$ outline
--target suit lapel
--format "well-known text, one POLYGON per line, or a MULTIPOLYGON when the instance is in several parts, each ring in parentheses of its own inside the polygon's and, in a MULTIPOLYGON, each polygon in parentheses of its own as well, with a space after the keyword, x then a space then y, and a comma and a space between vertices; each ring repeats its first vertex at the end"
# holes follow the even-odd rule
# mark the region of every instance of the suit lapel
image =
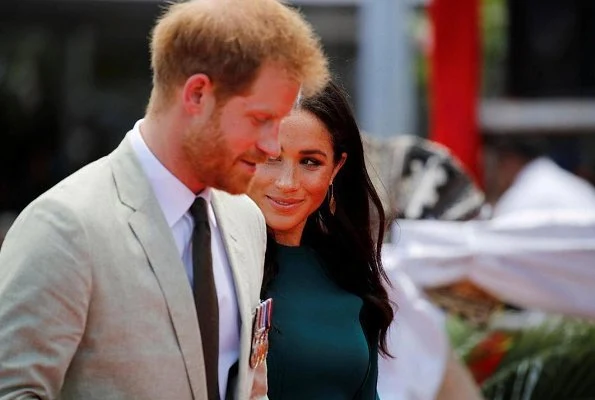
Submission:
POLYGON ((110 156, 115 184, 121 201, 133 210, 128 222, 136 237, 146 253, 150 265, 160 285, 179 344, 195 399, 203 399, 205 375, 202 349, 197 317, 191 288, 188 281, 184 266, 179 255, 169 226, 135 155, 127 137, 110 156))
POLYGON ((212 204, 216 216, 219 229, 227 254, 230 267, 232 271, 240 315, 241 320, 239 374, 238 388, 242 388, 243 384, 242 380, 248 363, 251 341, 252 326, 250 292, 248 284, 253 278, 250 275, 251 266, 247 265, 248 260, 246 260, 245 251, 242 251, 242 245, 239 241, 243 234, 238 227, 238 222, 231 208, 227 206, 225 198, 230 195, 213 190, 212 195, 212 204))
POLYGON ((226 204, 224 200, 225 195, 213 189, 212 203, 221 235, 227 254, 233 275, 240 316, 244 325, 246 316, 250 317, 250 310, 251 306, 249 293, 246 284, 251 279, 246 264, 245 253, 242 249, 238 239, 242 236, 237 227, 237 222, 229 210, 225 210, 226 204))

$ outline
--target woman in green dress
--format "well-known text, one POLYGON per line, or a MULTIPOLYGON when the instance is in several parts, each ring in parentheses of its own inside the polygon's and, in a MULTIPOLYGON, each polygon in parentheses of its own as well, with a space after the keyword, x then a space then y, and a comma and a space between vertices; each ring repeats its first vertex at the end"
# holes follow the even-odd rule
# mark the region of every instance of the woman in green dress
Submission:
POLYGON ((371 183, 365 165, 361 136, 344 92, 331 82, 321 94, 301 101, 281 125, 279 136, 281 155, 259 166, 249 194, 262 210, 269 229, 263 296, 273 298, 272 328, 269 336, 268 383, 270 399, 346 400, 350 399, 377 400, 378 353, 387 356, 386 334, 393 317, 393 310, 383 285, 388 280, 381 266, 380 255, 383 234, 384 216, 380 200, 371 183), (375 233, 370 226, 371 212, 378 214, 382 223, 375 233))

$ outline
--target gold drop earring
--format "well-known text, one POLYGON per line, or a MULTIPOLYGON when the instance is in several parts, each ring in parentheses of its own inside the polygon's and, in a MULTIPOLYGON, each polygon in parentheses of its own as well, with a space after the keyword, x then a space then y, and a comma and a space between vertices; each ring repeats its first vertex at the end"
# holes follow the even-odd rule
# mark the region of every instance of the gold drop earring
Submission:
POLYGON ((330 208, 331 215, 334 215, 336 210, 336 202, 334 196, 333 188, 333 184, 331 183, 327 192, 327 196, 329 205, 329 210, 330 208))

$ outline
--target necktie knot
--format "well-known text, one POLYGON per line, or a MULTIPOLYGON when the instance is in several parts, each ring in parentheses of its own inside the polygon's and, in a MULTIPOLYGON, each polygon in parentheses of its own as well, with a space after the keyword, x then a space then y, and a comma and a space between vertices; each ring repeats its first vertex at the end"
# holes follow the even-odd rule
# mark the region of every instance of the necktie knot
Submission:
POLYGON ((208 222, 207 204, 205 199, 201 197, 197 197, 193 203, 190 208, 190 213, 194 219, 195 224, 201 223, 208 222))

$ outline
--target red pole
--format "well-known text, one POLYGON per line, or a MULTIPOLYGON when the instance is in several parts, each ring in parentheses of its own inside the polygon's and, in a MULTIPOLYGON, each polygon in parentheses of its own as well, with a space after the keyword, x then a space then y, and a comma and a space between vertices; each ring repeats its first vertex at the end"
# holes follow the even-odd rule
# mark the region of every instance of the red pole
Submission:
POLYGON ((480 76, 480 0, 433 0, 429 8, 432 25, 432 47, 430 51, 430 80, 429 84, 430 114, 430 139, 442 144, 449 148, 479 185, 483 184, 482 173, 481 141, 478 127, 477 106, 479 98, 480 76))

